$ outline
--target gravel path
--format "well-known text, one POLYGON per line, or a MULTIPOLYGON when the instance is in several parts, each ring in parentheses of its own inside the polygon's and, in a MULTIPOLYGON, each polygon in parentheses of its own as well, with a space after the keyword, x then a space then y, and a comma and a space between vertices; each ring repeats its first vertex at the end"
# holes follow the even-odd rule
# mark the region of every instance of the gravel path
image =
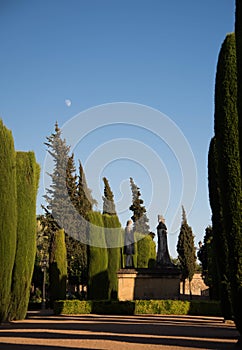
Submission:
POLYGON ((0 326, 0 350, 44 350, 111 349, 113 350, 122 349, 160 349, 168 350, 218 349, 216 350, 234 349, 238 337, 238 333, 233 324, 224 324, 221 318, 204 317, 184 316, 147 315, 129 316, 114 316, 86 315, 60 316, 46 315, 36 312, 30 312, 27 319, 23 321, 16 321, 9 324, 4 324, 0 326))

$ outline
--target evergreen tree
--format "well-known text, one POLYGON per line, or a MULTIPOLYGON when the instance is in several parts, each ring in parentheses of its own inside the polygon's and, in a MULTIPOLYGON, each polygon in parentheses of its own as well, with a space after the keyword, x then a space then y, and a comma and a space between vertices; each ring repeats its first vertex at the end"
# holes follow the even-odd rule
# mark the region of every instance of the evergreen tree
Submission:
POLYGON ((223 216, 224 218, 221 197, 221 190, 219 182, 218 163, 218 158, 216 144, 216 140, 214 136, 211 140, 209 149, 208 158, 208 175, 209 197, 212 214, 213 243, 213 255, 215 256, 216 270, 218 271, 219 287, 219 292, 221 303, 222 313, 225 319, 231 319, 232 317, 231 295, 229 277, 229 256, 227 239, 224 225, 223 216))
POLYGON ((88 254, 88 299, 95 300, 104 300, 108 298, 108 256, 105 237, 104 227, 102 214, 98 212, 90 212, 88 215, 89 223, 88 227, 89 235, 89 242, 90 242, 88 254))
POLYGON ((31 283, 34 266, 36 247, 36 201, 40 170, 39 166, 36 162, 34 152, 17 152, 16 160, 17 188, 17 208, 18 212, 17 229, 17 245, 12 280, 11 302, 9 314, 9 319, 21 320, 25 318, 28 307, 31 283))
POLYGON ((107 249, 108 259, 107 274, 108 272, 108 299, 117 299, 118 289, 118 285, 117 272, 121 267, 121 252, 120 248, 122 244, 121 241, 122 236, 121 229, 121 225, 117 215, 103 214, 104 231, 107 249))
POLYGON ((196 259, 194 241, 194 236, 191 228, 188 224, 184 207, 182 207, 182 221, 177 246, 178 257, 180 264, 183 286, 183 295, 185 291, 185 281, 188 277, 189 283, 190 297, 191 295, 191 286, 190 284, 196 269, 196 259))
POLYGON ((53 173, 49 174, 51 178, 52 182, 49 188, 45 189, 47 194, 44 197, 48 204, 47 209, 51 214, 58 224, 59 227, 64 228, 65 232, 69 232, 72 226, 72 221, 73 207, 67 190, 66 181, 67 163, 68 165, 70 147, 66 145, 66 141, 61 139, 61 131, 56 122, 55 127, 55 132, 49 137, 47 137, 47 142, 44 144, 47 145, 49 154, 52 156, 54 164, 53 173), (71 215, 68 215, 70 211, 71 211, 71 215))
POLYGON ((134 230, 137 232, 145 234, 149 234, 149 228, 148 221, 149 221, 146 215, 146 210, 144 206, 142 205, 144 200, 140 199, 141 195, 139 187, 135 184, 132 178, 130 178, 130 182, 132 193, 132 204, 129 209, 133 212, 133 216, 130 218, 133 220, 134 224, 134 230))
POLYGON ((0 120, 0 165, 1 169, 0 184, 0 203, 1 207, 0 214, 0 279, 0 322, 7 319, 11 293, 12 272, 14 264, 16 245, 17 214, 16 171, 16 156, 14 148, 14 143, 11 131, 8 130, 3 124, 2 120, 0 120))
POLYGON ((111 189, 108 181, 106 177, 103 178, 104 184, 104 196, 102 197, 103 199, 103 214, 116 215, 116 211, 115 206, 113 193, 111 189))
MULTIPOLYGON (((240 0, 236 0, 236 9, 235 28, 236 46, 237 68, 237 80, 238 84, 237 97, 238 120, 239 136, 239 141, 240 161, 241 177, 242 173, 242 4, 240 0)), ((241 336, 241 344, 242 342, 242 280, 242 236, 242 232, 240 229, 240 236, 236 238, 234 244, 236 245, 236 249, 235 253, 237 257, 237 279, 235 282, 235 301, 236 309, 235 320, 236 326, 241 336), (238 308, 236 307, 238 303, 238 308)), ((233 263, 236 263, 235 259, 233 263)), ((242 179, 241 182, 242 185, 242 179)))
POLYGON ((54 231, 51 236, 50 248, 49 255, 49 268, 50 290, 50 299, 51 305, 52 307, 55 300, 62 300, 66 298, 66 290, 67 268, 67 261, 65 240, 65 236, 64 229, 60 229, 54 231))
POLYGON ((229 277, 232 294, 233 311, 237 328, 242 332, 242 241, 241 220, 241 181, 238 124, 237 97, 237 71, 236 48, 235 35, 233 33, 226 36, 221 48, 218 60, 216 77, 215 94, 215 133, 218 158, 218 162, 219 182, 221 190, 221 199, 223 211, 223 217, 228 247, 229 263, 229 277))
POLYGON ((217 267, 216 256, 214 253, 215 249, 214 246, 213 231, 211 226, 208 226, 205 231, 204 241, 202 245, 201 245, 197 254, 197 256, 201 263, 202 271, 202 277, 206 285, 209 286, 209 291, 211 300, 212 299, 219 299, 219 277, 217 267))

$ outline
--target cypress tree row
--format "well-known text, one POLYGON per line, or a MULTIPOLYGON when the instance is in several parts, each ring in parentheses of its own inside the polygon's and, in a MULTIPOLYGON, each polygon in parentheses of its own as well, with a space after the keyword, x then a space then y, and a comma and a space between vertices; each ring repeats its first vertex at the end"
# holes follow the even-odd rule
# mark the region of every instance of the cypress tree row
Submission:
POLYGON ((0 279, 0 322, 7 319, 11 293, 12 271, 14 264, 16 245, 17 213, 17 208, 16 203, 17 199, 16 184, 16 156, 14 148, 14 143, 11 131, 8 130, 3 124, 2 120, 0 120, 0 164, 1 168, 0 185, 0 203, 1 207, 0 214, 0 279))
POLYGON ((16 157, 17 192, 17 245, 12 280, 11 302, 9 314, 9 320, 13 319, 17 320, 24 319, 26 315, 28 306, 32 275, 33 273, 36 249, 36 201, 40 172, 40 167, 36 162, 34 152, 17 152, 16 157))
POLYGON ((179 236, 177 246, 178 258, 180 262, 180 266, 181 270, 183 285, 183 295, 185 292, 185 281, 188 277, 189 282, 190 296, 191 294, 191 288, 190 284, 196 269, 196 259, 194 242, 194 238, 191 227, 188 225, 185 211, 183 206, 182 208, 182 222, 179 236))
POLYGON ((234 315, 237 328, 242 332, 242 245, 241 218, 241 182, 238 125, 237 98, 237 70, 236 49, 235 36, 233 32, 232 34, 227 35, 222 45, 218 59, 215 90, 215 134, 218 159, 219 182, 221 190, 221 197, 223 212, 223 217, 228 247, 229 259, 229 278, 232 290, 232 298, 234 315))
POLYGON ((118 289, 118 285, 117 272, 121 266, 121 234, 121 225, 117 215, 113 215, 103 214, 103 219, 107 249, 108 257, 108 265, 107 269, 108 275, 108 299, 117 299, 118 289))
POLYGON ((106 245, 104 227, 102 214, 99 212, 90 212, 88 215, 89 222, 88 227, 88 235, 89 239, 88 254, 88 299, 93 300, 101 300, 108 299, 108 256, 106 245))
POLYGON ((52 306, 55 300, 62 300, 66 299, 66 291, 67 269, 67 258, 65 240, 65 236, 64 229, 60 229, 53 232, 51 237, 49 257, 49 268, 50 290, 50 301, 52 306))

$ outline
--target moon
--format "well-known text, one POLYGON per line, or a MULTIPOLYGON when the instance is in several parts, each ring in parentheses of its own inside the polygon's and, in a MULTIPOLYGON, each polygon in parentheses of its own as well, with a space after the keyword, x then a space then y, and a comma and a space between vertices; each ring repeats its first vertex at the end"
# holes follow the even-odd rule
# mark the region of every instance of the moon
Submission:
POLYGON ((69 107, 70 107, 72 103, 70 99, 66 99, 65 102, 66 106, 69 107))

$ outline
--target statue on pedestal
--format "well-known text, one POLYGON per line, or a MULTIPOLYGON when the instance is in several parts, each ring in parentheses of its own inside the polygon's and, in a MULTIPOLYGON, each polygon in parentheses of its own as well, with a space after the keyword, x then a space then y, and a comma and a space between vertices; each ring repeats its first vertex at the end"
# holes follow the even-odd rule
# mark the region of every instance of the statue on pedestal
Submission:
POLYGON ((167 238, 167 228, 165 224, 165 220, 163 216, 162 215, 158 215, 158 224, 157 228, 158 242, 157 261, 157 266, 160 267, 173 267, 174 265, 171 261, 168 249, 167 238))
POLYGON ((126 255, 125 268, 132 268, 134 267, 133 260, 133 256, 135 253, 134 238, 134 234, 132 224, 133 224, 132 220, 128 220, 126 226, 125 231, 124 250, 124 254, 126 255))

